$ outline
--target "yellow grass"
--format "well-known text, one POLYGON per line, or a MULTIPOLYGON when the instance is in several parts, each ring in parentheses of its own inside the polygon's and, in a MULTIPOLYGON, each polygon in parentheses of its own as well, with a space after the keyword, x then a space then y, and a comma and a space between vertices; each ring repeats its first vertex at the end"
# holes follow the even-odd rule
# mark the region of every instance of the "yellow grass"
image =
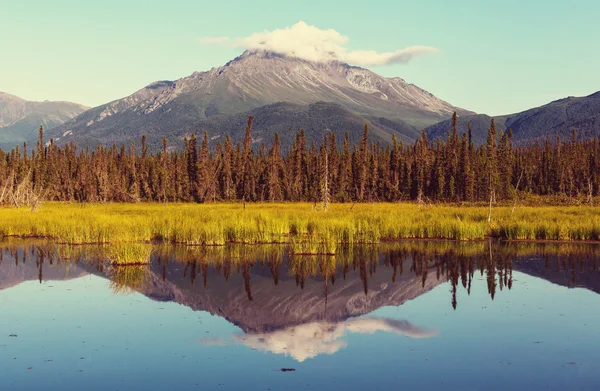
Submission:
MULTIPOLYGON (((515 240, 600 241, 600 208, 583 206, 563 207, 518 207, 513 215, 510 207, 494 207, 491 222, 487 221, 488 209, 484 207, 454 206, 443 205, 420 207, 409 203, 343 204, 332 204, 327 211, 316 209, 310 203, 247 204, 245 209, 241 204, 83 204, 44 203, 35 213, 26 209, 0 208, 0 238, 9 236, 50 238, 60 243, 76 244, 129 243, 173 243, 204 246, 219 246, 229 243, 258 244, 290 244, 293 252, 299 254, 335 254, 340 245, 378 243, 392 240, 422 238, 426 239, 479 240, 489 237, 515 240)), ((136 258, 136 254, 121 254, 125 258, 136 258)))

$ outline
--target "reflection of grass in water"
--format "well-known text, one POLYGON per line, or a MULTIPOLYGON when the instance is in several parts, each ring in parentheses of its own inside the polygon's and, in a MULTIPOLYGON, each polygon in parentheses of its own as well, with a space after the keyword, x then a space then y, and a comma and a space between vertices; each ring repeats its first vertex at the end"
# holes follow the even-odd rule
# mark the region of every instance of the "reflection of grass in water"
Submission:
POLYGON ((107 246, 107 255, 109 262, 115 265, 138 265, 150 263, 150 257, 153 251, 151 245, 143 244, 123 243, 107 246))
POLYGON ((110 286, 114 293, 125 294, 133 293, 143 288, 145 285, 146 280, 150 273, 148 266, 138 265, 135 266, 129 265, 127 266, 115 266, 109 271, 110 281, 110 286))
POLYGON ((142 265, 149 264, 151 255, 153 250, 153 246, 148 244, 130 243, 119 243, 112 245, 58 245, 50 243, 45 247, 54 251, 59 259, 79 261, 80 260, 92 260, 106 262, 116 265, 142 265))
POLYGON ((510 207, 493 207, 491 224, 487 220, 488 208, 478 207, 441 205, 422 207, 413 204, 387 203, 346 205, 333 203, 327 211, 317 210, 309 203, 263 204, 247 204, 246 208, 236 204, 106 204, 69 205, 47 202, 35 214, 25 209, 0 208, 0 237, 12 235, 23 237, 32 236, 52 238, 63 243, 79 244, 90 243, 129 243, 154 242, 209 246, 218 246, 230 243, 256 244, 263 243, 289 243, 297 253, 336 253, 339 244, 362 244, 401 239, 421 238, 425 239, 440 238, 458 240, 484 239, 489 236, 506 239, 549 240, 600 240, 600 207, 519 207, 513 214, 510 207))
POLYGON ((308 235, 304 237, 300 237, 296 236, 292 238, 290 246, 292 254, 303 255, 335 255, 338 245, 336 241, 330 237, 330 235, 326 233, 321 237, 314 235, 308 235))
POLYGON ((158 259, 161 263, 176 262, 215 266, 218 270, 258 263, 267 264, 275 270, 279 264, 285 263, 289 265, 293 274, 308 275, 329 274, 334 272, 335 267, 353 267, 362 263, 395 262, 399 259, 417 259, 419 263, 430 266, 442 260, 475 257, 485 260, 489 257, 511 259, 522 256, 558 256, 575 260, 600 260, 600 246, 583 243, 532 243, 528 242, 500 243, 493 241, 462 242, 444 241, 427 241, 417 240, 364 245, 336 245, 336 256, 322 255, 296 255, 293 246, 271 245, 230 245, 217 247, 169 245, 125 244, 100 246, 96 245, 66 245, 40 240, 29 239, 25 240, 11 239, 6 242, 0 242, 0 263, 3 253, 8 253, 10 259, 22 262, 29 260, 48 262, 88 263, 103 272, 107 266, 114 263, 115 266, 107 270, 116 269, 116 265, 147 263, 152 259, 158 259))
MULTIPOLYGON (((546 268, 551 267, 560 270, 571 270, 572 284, 576 283, 577 276, 587 270, 596 272, 600 263, 600 246, 581 243, 520 243, 425 241, 405 241, 400 242, 366 245, 338 245, 336 255, 297 255, 284 246, 257 246, 237 245, 217 247, 198 247, 163 245, 155 247, 156 259, 163 271, 162 278, 166 279, 167 263, 181 261, 184 278, 190 278, 192 285, 199 276, 206 287, 209 274, 216 274, 227 280, 236 273, 243 275, 245 290, 252 301, 252 277, 250 272, 252 265, 261 264, 261 268, 267 267, 277 286, 282 271, 295 278, 297 285, 303 289, 309 278, 317 277, 321 282, 326 296, 336 280, 346 279, 347 273, 359 273, 365 294, 368 295, 370 277, 380 267, 390 268, 391 281, 395 282, 403 275, 418 276, 421 280, 421 286, 426 287, 428 279, 434 278, 452 281, 452 305, 456 308, 456 288, 460 283, 470 292, 474 272, 478 270, 487 283, 492 299, 497 289, 512 288, 512 270, 515 259, 532 255, 536 259, 543 260, 546 268), (214 267, 214 271, 209 273, 209 266, 214 267)), ((34 262, 39 265, 39 277, 41 282, 44 262, 62 262, 60 254, 68 256, 68 264, 86 263, 94 266, 109 277, 112 290, 116 293, 127 294, 144 290, 151 274, 149 265, 123 266, 108 263, 108 254, 137 254, 132 250, 107 246, 72 246, 58 245, 46 242, 42 244, 0 244, 0 264, 6 251, 12 262, 34 262)), ((142 245, 145 256, 152 247, 148 245, 142 245)))
POLYGON ((279 245, 235 245, 202 247, 198 246, 164 245, 158 245, 153 249, 159 259, 167 261, 191 262, 204 263, 212 265, 221 265, 226 262, 238 264, 260 262, 266 262, 278 264, 282 262, 287 247, 279 245))
POLYGON ((330 276, 335 274, 337 266, 341 263, 337 260, 335 256, 319 255, 294 255, 290 257, 289 264, 289 271, 290 275, 298 274, 305 277, 312 276, 330 276))
MULTIPOLYGON (((409 240, 407 241, 382 243, 377 247, 383 252, 396 252, 417 253, 429 256, 438 255, 442 255, 465 256, 469 257, 476 256, 484 256, 489 254, 490 244, 494 252, 513 256, 542 255, 551 255, 576 256, 586 258, 600 257, 600 246, 596 244, 572 242, 511 242, 485 241, 467 242, 445 241, 409 240)), ((354 248, 363 250, 370 247, 362 246, 356 246, 352 247, 345 247, 343 251, 353 251, 354 248)))

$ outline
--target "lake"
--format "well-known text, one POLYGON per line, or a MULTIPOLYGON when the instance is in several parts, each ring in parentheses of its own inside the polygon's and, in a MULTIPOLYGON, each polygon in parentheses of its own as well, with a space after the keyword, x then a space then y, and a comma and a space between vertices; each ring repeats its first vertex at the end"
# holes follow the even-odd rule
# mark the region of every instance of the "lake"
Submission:
POLYGON ((83 246, 64 246, 48 242, 14 240, 0 243, 0 389, 5 390, 305 390, 442 389, 479 390, 529 389, 560 390, 600 390, 600 246, 589 244, 548 244, 480 242, 467 243, 410 241, 341 249, 336 256, 291 256, 284 246, 152 247, 149 265, 113 267, 104 255, 107 248, 83 246))

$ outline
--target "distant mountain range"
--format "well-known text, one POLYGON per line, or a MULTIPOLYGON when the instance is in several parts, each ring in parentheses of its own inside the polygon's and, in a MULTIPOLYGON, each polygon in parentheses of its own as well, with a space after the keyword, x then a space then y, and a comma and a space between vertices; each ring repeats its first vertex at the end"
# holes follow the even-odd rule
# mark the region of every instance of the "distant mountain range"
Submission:
POLYGON ((74 103, 68 102, 49 102, 51 101, 37 102, 27 101, 15 96, 0 91, 0 148, 10 149, 18 144, 36 139, 38 130, 41 124, 48 129, 55 127, 74 117, 86 111, 88 107, 74 103))
MULTIPOLYGON (((584 97, 570 97, 552 102, 546 105, 515 114, 494 117, 497 129, 505 130, 512 129, 514 142, 520 144, 530 144, 537 141, 543 142, 547 139, 554 142, 559 135, 562 140, 571 140, 573 130, 577 131, 578 138, 587 139, 600 136, 600 92, 584 97)), ((467 133, 467 123, 471 123, 473 141, 477 144, 484 144, 486 140, 492 117, 483 114, 460 116, 457 123, 458 134, 467 133)), ((445 139, 451 127, 451 119, 435 124, 426 129, 429 139, 441 138, 445 139)))
MULTIPOLYGON (((185 136, 195 133, 199 135, 207 131, 211 140, 222 140, 227 132, 236 141, 242 141, 248 116, 254 116, 253 144, 257 147, 263 142, 269 145, 275 132, 279 133, 284 147, 291 145, 296 131, 304 128, 309 141, 321 142, 324 134, 332 131, 340 140, 347 131, 353 144, 359 140, 365 123, 370 123, 372 141, 390 142, 394 135, 401 141, 410 143, 420 136, 424 127, 430 139, 445 138, 450 127, 450 118, 455 110, 459 116, 458 133, 466 132, 467 122, 471 123, 474 143, 484 144, 492 117, 458 108, 399 78, 385 78, 369 70, 338 62, 318 63, 264 51, 248 51, 223 66, 173 81, 160 81, 153 83, 126 97, 91 109, 70 102, 28 102, 8 94, 0 93, 0 147, 11 148, 24 141, 35 142, 40 123, 46 127, 46 139, 53 138, 60 144, 71 142, 81 146, 94 146, 100 144, 129 144, 146 134, 150 147, 157 149, 165 135, 172 147, 181 147, 185 136)), ((600 92, 586 97, 570 97, 519 113, 494 117, 499 130, 512 129, 515 143, 529 143, 541 139, 570 138, 574 128, 582 139, 600 135, 600 92)))

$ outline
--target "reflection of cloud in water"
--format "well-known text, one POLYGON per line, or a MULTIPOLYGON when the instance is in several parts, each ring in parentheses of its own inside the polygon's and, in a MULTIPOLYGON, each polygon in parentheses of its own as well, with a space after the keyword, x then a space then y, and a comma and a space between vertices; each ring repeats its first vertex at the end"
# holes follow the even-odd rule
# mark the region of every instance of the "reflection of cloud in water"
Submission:
POLYGON ((381 318, 358 318, 339 323, 323 322, 314 322, 266 333, 260 333, 241 335, 234 337, 246 346, 279 354, 289 355, 299 362, 315 357, 321 354, 333 354, 348 344, 341 338, 348 332, 354 333, 371 334, 377 331, 389 332, 414 338, 429 338, 437 335, 437 333, 422 329, 406 321, 381 318))

